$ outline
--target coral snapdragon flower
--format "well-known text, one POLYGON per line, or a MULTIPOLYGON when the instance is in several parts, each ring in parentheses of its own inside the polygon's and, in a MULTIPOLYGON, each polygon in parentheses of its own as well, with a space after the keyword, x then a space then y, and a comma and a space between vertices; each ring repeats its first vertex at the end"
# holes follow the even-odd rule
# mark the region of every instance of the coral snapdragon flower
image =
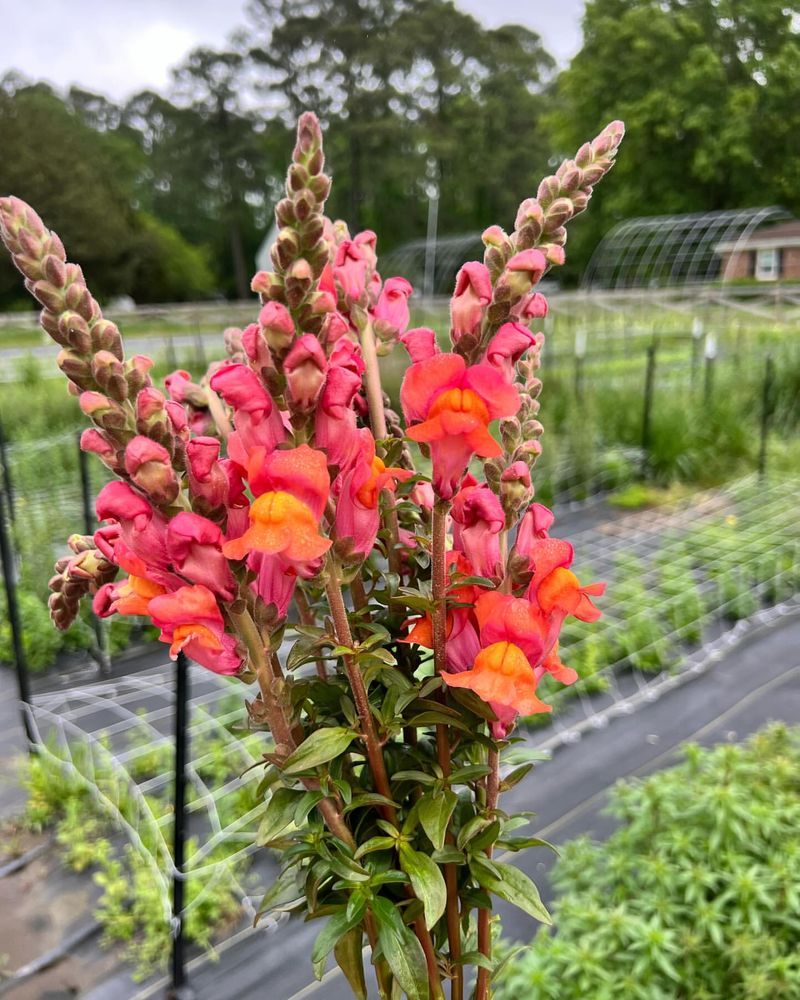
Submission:
POLYGON ((181 587, 173 593, 154 597, 149 604, 149 613, 155 626, 161 629, 160 641, 170 643, 170 658, 176 659, 179 651, 184 650, 191 659, 217 673, 224 674, 234 674, 238 672, 242 659, 236 650, 236 638, 225 632, 223 618, 214 595, 209 589, 201 585, 181 587))
POLYGON ((500 445, 489 432, 489 425, 494 419, 515 415, 521 405, 517 388, 509 384, 498 370, 485 363, 469 367, 460 355, 443 353, 414 364, 407 370, 401 389, 401 402, 408 426, 407 435, 413 440, 429 444, 431 448, 434 490, 444 499, 452 499, 471 458, 475 455, 483 457, 496 457, 503 453, 500 445))

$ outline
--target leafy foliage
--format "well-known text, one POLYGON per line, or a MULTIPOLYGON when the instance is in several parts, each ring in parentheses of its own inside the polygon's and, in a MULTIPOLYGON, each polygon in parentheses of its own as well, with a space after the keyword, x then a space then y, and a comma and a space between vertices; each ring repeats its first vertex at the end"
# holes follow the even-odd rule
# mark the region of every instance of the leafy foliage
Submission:
POLYGON ((722 745, 712 750, 687 745, 684 764, 641 781, 619 784, 608 809, 622 825, 604 845, 581 838, 563 847, 553 875, 560 896, 554 905, 556 933, 541 930, 528 950, 510 963, 495 993, 497 1000, 534 996, 552 1000, 632 998, 654 1000, 680 997, 762 1000, 800 996, 800 965, 797 954, 800 911, 800 732, 774 724, 741 746, 722 745))

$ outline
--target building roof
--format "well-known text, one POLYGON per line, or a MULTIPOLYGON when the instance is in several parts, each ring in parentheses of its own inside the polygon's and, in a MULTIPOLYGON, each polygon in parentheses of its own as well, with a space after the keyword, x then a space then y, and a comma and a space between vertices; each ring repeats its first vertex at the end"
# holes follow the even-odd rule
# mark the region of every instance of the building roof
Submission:
POLYGON ((716 253, 735 252, 740 252, 752 250, 791 247, 800 247, 800 219, 793 219, 773 225, 759 227, 746 237, 735 242, 724 242, 719 244, 715 247, 716 253))

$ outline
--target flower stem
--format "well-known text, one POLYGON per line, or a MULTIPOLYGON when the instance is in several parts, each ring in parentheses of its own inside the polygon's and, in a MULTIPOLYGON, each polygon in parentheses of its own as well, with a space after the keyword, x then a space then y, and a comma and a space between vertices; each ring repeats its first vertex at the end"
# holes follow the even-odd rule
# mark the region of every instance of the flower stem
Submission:
POLYGON ((359 336, 365 368, 365 375, 366 391, 372 432, 376 439, 385 439, 388 435, 383 402, 383 394, 374 333, 370 322, 368 318, 359 324, 359 336))
MULTIPOLYGON (((352 656, 346 654, 343 658, 347 675, 355 701, 361 725, 363 739, 376 790, 388 799, 392 798, 391 789, 366 690, 360 669, 352 656)), ((353 641, 336 566, 331 559, 328 564, 329 574, 326 592, 333 622, 336 640, 343 646, 352 647, 353 641)), ((396 814, 393 807, 385 806, 380 809, 389 822, 396 826, 396 814)))
MULTIPOLYGON (((447 519, 450 503, 438 498, 434 504, 432 520, 432 595, 433 601, 432 620, 434 667, 438 675, 446 669, 446 628, 447 552, 446 548, 447 530, 447 519)), ((451 990, 451 1000, 460 1000, 463 996, 463 968, 459 961, 461 956, 461 941, 459 903, 456 866, 452 863, 443 866, 447 891, 446 919, 450 957, 453 967, 453 976, 451 990)), ((448 786, 451 769, 448 731, 445 725, 439 724, 436 728, 437 759, 445 781, 448 786)), ((452 835, 448 834, 447 841, 452 842, 452 835)))
MULTIPOLYGON (((370 417, 370 424, 373 435, 376 439, 385 439, 388 435, 379 365, 374 333, 369 317, 359 323, 359 336, 365 368, 366 393, 370 417)), ((385 500, 384 509, 386 523, 390 533, 388 564, 392 572, 399 575, 401 569, 400 556, 397 548, 399 541, 399 525, 395 506, 395 499, 392 491, 386 490, 381 492, 385 500)))
MULTIPOLYGON (((491 770, 486 779, 486 813, 491 816, 496 809, 499 791, 499 754, 496 748, 488 751, 487 763, 491 770)), ((478 911, 478 951, 489 960, 491 959, 491 908, 485 908, 478 911)), ((475 1000, 489 1000, 489 970, 479 966, 477 977, 475 1000)), ((489 859, 492 855, 492 845, 488 845, 485 852, 489 859)))

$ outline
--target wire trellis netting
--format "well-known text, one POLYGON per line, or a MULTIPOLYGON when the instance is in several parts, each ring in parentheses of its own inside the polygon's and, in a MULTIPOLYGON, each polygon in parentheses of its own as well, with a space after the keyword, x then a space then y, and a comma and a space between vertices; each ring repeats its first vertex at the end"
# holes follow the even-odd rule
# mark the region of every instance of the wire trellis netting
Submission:
MULTIPOLYGON (((543 687, 543 697, 554 705, 553 717, 536 717, 548 725, 525 730, 527 742, 546 752, 580 738, 584 730, 606 726, 617 715, 626 715, 707 669, 750 630, 800 610, 800 526, 796 517, 797 479, 764 483, 751 476, 723 489, 703 492, 664 508, 592 518, 594 523, 571 534, 579 559, 577 570, 583 579, 609 580, 601 621, 587 630, 579 622, 565 629, 561 653, 564 662, 577 669, 581 679, 569 688, 543 687)), ((176 870, 171 847, 174 817, 171 805, 175 776, 171 727, 175 709, 174 664, 164 663, 132 675, 37 695, 27 710, 41 756, 87 789, 101 808, 110 814, 152 876, 167 925, 174 922, 172 886, 176 877, 193 886, 182 915, 184 919, 216 885, 223 884, 238 898, 244 919, 251 923, 257 907, 247 869, 256 851, 258 821, 264 806, 257 793, 267 736, 244 730, 243 688, 236 682, 191 666, 190 683, 187 830, 190 845, 182 871, 176 870)), ((273 928, 283 915, 267 913, 259 927, 273 928)))

